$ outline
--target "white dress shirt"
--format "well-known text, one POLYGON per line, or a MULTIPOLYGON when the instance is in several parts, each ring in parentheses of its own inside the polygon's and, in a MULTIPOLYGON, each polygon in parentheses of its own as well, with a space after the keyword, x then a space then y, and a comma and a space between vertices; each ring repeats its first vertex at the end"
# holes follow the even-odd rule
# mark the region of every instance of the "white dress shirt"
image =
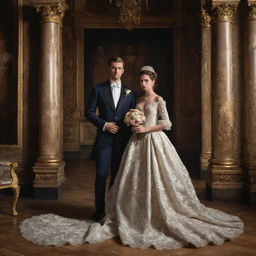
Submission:
MULTIPOLYGON (((115 108, 116 108, 121 94, 121 81, 114 82, 110 80, 110 85, 113 99, 115 108)), ((107 122, 106 122, 103 127, 103 131, 105 131, 105 129, 107 122)))
POLYGON ((115 107, 116 109, 121 93, 121 81, 117 82, 110 81, 112 82, 110 84, 113 98, 115 107))

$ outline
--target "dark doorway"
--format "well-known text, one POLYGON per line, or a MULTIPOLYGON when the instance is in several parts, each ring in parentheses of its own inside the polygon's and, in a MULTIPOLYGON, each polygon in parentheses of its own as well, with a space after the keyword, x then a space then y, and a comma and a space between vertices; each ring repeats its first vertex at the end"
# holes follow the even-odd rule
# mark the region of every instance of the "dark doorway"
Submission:
POLYGON ((167 101, 168 110, 172 112, 173 74, 173 65, 172 61, 173 57, 172 46, 172 29, 135 29, 131 31, 127 31, 123 29, 85 29, 85 103, 87 101, 89 94, 93 86, 102 82, 108 79, 108 60, 114 56, 121 56, 125 62, 125 72, 123 76, 123 81, 126 86, 139 93, 138 78, 138 74, 142 66, 147 65, 153 66, 158 74, 157 92, 167 101))

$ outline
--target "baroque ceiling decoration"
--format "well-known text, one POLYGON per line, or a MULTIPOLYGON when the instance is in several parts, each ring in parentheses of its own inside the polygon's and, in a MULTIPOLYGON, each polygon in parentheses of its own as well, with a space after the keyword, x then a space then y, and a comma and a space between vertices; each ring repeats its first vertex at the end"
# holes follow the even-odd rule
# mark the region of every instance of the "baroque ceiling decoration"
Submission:
POLYGON ((148 9, 148 0, 109 0, 109 3, 112 4, 112 2, 115 2, 116 6, 120 9, 119 22, 121 24, 128 30, 130 30, 132 29, 134 25, 140 24, 141 11, 143 3, 145 4, 147 9, 148 9))

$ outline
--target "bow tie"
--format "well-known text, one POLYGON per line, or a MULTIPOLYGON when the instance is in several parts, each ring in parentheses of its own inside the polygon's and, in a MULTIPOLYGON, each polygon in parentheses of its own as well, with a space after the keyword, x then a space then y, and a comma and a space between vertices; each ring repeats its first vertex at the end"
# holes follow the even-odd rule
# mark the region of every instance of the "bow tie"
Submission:
POLYGON ((122 83, 119 83, 111 82, 111 87, 114 88, 120 88, 121 84, 122 83))

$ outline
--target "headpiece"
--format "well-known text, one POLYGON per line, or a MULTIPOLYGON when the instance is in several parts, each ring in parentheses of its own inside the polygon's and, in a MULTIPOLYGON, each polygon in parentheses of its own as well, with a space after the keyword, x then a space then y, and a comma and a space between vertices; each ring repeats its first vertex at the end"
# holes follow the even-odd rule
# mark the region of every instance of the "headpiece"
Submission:
POLYGON ((155 74, 156 74, 156 73, 153 67, 151 66, 143 66, 141 69, 141 71, 149 71, 155 74))

